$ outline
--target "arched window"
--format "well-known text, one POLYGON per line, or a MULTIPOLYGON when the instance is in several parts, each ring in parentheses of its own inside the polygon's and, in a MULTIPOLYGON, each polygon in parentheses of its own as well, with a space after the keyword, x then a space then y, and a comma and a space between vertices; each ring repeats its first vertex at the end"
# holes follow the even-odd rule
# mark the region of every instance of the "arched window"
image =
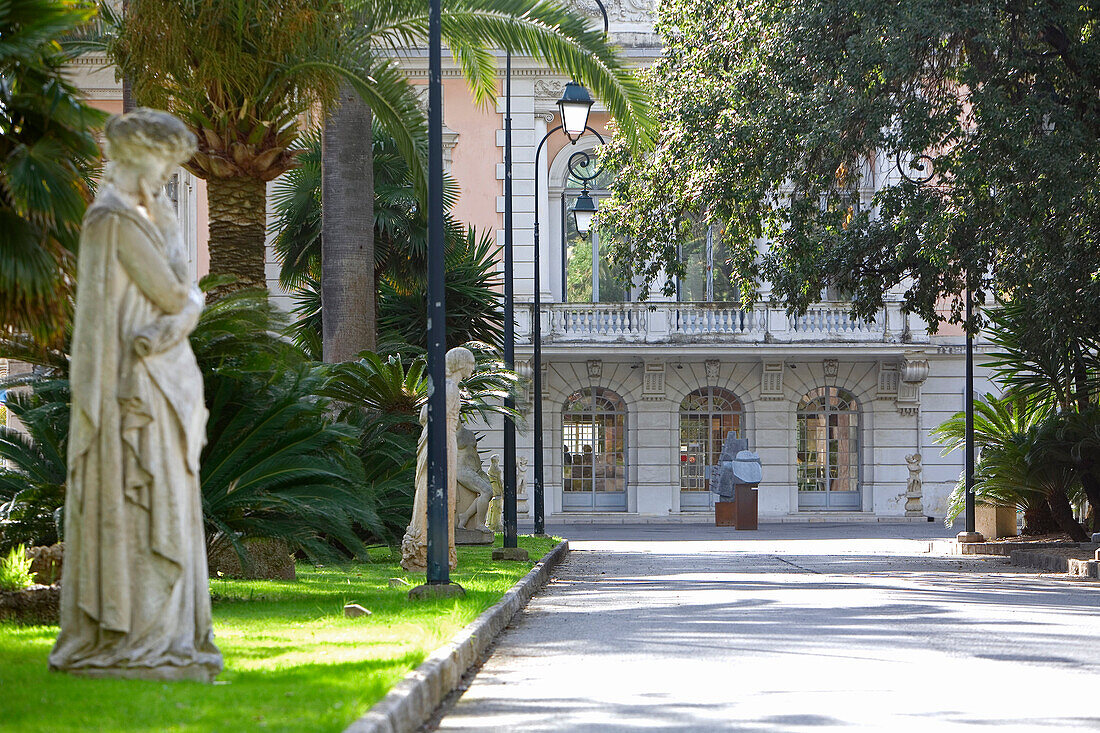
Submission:
POLYGON ((563 446, 563 505, 564 509, 583 510, 622 511, 626 509, 626 477, 627 473, 626 432, 626 406, 621 397, 613 391, 602 388, 585 388, 572 393, 563 406, 562 424, 563 446))
POLYGON ((680 505, 682 510, 700 509, 705 510, 713 506, 713 495, 709 490, 709 467, 717 465, 726 436, 732 432, 736 437, 743 437, 743 405, 731 391, 715 387, 705 387, 689 393, 681 402, 679 415, 680 437, 680 505))
POLYGON ((798 406, 797 421, 797 474, 800 509, 823 509, 856 510, 862 508, 859 475, 860 413, 858 403, 850 393, 836 387, 821 387, 811 391, 803 397, 798 406))
MULTIPOLYGON (((598 223, 587 237, 581 237, 576 230, 573 218, 569 213, 585 183, 567 171, 561 196, 561 216, 563 231, 563 290, 565 302, 623 302, 631 300, 630 288, 614 277, 608 253, 607 235, 601 233, 598 223)), ((594 179, 588 182, 588 192, 598 205, 608 194, 608 187, 613 177, 610 171, 602 170, 594 179)), ((593 175, 598 169, 595 150, 568 152, 571 157, 580 152, 589 154, 587 165, 581 165, 584 156, 579 156, 575 169, 583 176, 593 175)))

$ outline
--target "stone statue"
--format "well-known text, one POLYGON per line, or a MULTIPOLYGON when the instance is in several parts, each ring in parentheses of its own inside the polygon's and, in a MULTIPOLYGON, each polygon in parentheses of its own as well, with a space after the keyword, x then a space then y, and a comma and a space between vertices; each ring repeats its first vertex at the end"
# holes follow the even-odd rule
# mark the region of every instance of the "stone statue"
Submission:
POLYGON ((106 151, 111 161, 96 199, 85 214, 80 244, 71 364, 72 408, 68 447, 67 499, 64 517, 66 549, 61 598, 60 634, 49 658, 50 669, 96 677, 213 681, 223 664, 213 638, 198 467, 207 423, 202 377, 188 340, 203 307, 202 294, 191 284, 176 219, 162 189, 173 170, 196 152, 195 138, 179 119, 160 111, 140 109, 110 119, 105 127, 106 151))
MULTIPOLYGON (((457 465, 457 433, 459 425, 460 393, 459 382, 470 377, 475 369, 475 358, 468 349, 457 347, 448 351, 446 357, 446 398, 447 514, 449 567, 453 570, 457 564, 454 535, 457 465)), ((402 541, 402 555, 401 566, 409 572, 425 572, 427 564, 427 494, 428 490, 427 459, 427 404, 420 412, 421 435, 418 442, 414 501, 412 517, 402 541)))
POLYGON ((490 459, 490 467, 488 471, 488 477, 492 487, 493 495, 487 512, 486 525, 491 531, 498 532, 503 531, 502 515, 503 509, 503 474, 498 455, 492 455, 490 459))
POLYGON ((709 468, 710 476, 709 488, 723 500, 728 501, 734 498, 736 485, 758 486, 762 479, 762 469, 758 454, 747 450, 748 441, 737 437, 732 431, 727 433, 719 459, 719 463, 709 468))
POLYGON ((493 491, 488 475, 484 472, 480 456, 478 452, 476 435, 464 426, 459 428, 456 439, 458 455, 457 466, 456 525, 455 524, 456 544, 492 544, 493 534, 486 525, 486 517, 493 491))
POLYGON ((525 516, 529 513, 526 478, 529 463, 529 459, 525 456, 521 456, 517 458, 517 465, 516 469, 517 477, 516 483, 517 511, 517 516, 525 516))
POLYGON ((922 500, 922 456, 918 452, 904 457, 907 463, 909 474, 907 482, 906 491, 904 495, 906 499, 905 509, 906 516, 919 517, 924 515, 922 500))

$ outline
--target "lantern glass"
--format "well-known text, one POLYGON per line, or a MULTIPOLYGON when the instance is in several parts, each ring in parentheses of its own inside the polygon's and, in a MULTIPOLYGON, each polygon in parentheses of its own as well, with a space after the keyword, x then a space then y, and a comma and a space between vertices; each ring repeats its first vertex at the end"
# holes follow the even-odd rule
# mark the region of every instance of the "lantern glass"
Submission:
POLYGON ((575 143, 583 134, 588 124, 589 113, 594 103, 587 89, 571 80, 566 86, 562 96, 558 103, 563 129, 571 141, 575 143))
POLYGON ((594 201, 585 189, 578 198, 574 206, 571 210, 576 228, 578 232, 582 237, 586 237, 591 230, 594 218, 598 210, 594 201))

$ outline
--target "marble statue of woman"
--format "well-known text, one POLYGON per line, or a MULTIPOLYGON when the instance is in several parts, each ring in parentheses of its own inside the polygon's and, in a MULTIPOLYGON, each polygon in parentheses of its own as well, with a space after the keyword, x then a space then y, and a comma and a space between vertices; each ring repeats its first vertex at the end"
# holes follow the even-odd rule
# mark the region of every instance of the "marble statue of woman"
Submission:
POLYGON ((171 173, 196 151, 195 139, 180 120, 164 112, 140 109, 110 119, 105 128, 106 152, 111 161, 98 194, 85 216, 80 244, 70 373, 72 398, 65 525, 66 555, 62 581, 60 634, 48 660, 52 669, 94 677, 212 681, 223 666, 213 639, 199 479, 199 457, 206 437, 203 380, 187 338, 202 311, 202 295, 191 283, 175 216, 162 190, 171 173))
MULTIPOLYGON (((457 433, 459 425, 460 393, 459 383, 471 376, 476 365, 473 353, 461 346, 448 350, 446 357, 446 445, 447 467, 447 503, 448 551, 449 565, 452 570, 458 565, 454 537, 457 464, 457 433)), ((402 554, 401 567, 410 572, 425 572, 427 564, 427 495, 428 491, 427 450, 427 404, 420 412, 421 435, 418 442, 414 500, 412 517, 402 541, 402 554)))
POLYGON ((490 458, 490 467, 487 472, 492 489, 493 495, 488 508, 486 519, 486 526, 493 532, 502 532, 503 486, 503 472, 500 465, 499 456, 494 454, 490 458))

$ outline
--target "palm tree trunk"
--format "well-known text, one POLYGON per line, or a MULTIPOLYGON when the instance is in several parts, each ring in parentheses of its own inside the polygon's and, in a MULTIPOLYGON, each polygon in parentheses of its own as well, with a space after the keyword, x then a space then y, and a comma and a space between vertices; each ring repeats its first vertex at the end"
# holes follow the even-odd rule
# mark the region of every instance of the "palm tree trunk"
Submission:
POLYGON ((372 133, 372 111, 349 87, 341 89, 340 106, 325 122, 322 140, 322 225, 321 286, 323 326, 323 361, 331 363, 354 359, 360 351, 376 349, 377 319, 375 294, 374 211, 374 187, 372 133))
POLYGON ((266 232, 266 183, 260 180, 242 177, 208 179, 210 273, 218 275, 234 275, 238 280, 229 286, 230 290, 248 287, 266 288, 265 258, 266 232))

